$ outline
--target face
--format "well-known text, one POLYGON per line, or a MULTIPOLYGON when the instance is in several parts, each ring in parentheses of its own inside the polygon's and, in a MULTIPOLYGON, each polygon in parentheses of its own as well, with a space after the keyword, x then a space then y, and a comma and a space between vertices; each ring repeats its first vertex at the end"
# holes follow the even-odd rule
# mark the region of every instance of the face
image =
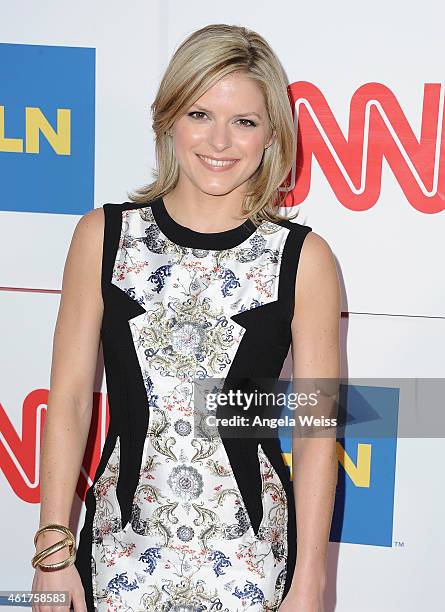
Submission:
POLYGON ((222 78, 202 96, 176 121, 171 130, 175 154, 180 168, 179 185, 186 183, 202 192, 211 195, 224 195, 237 190, 243 193, 246 188, 248 179, 254 174, 260 163, 266 146, 270 146, 273 139, 263 94, 257 83, 246 76, 234 73, 222 78))

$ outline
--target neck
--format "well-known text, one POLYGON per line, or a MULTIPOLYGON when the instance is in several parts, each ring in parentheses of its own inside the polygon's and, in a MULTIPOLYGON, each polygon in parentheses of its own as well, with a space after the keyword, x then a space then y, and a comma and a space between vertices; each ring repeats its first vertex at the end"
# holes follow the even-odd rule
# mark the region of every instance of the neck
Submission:
POLYGON ((199 192, 181 189, 179 185, 163 198, 168 214, 178 223, 189 227, 199 232, 216 232, 229 230, 240 225, 246 219, 241 217, 242 201, 242 195, 231 193, 226 195, 218 196, 199 192))

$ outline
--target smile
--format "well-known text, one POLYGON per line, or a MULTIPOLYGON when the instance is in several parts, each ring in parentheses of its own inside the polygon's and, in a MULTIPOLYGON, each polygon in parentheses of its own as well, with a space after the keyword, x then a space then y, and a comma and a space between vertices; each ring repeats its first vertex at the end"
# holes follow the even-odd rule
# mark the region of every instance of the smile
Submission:
POLYGON ((234 165, 239 159, 216 160, 216 159, 201 155, 197 154, 198 158, 207 166, 214 168, 228 168, 234 165))

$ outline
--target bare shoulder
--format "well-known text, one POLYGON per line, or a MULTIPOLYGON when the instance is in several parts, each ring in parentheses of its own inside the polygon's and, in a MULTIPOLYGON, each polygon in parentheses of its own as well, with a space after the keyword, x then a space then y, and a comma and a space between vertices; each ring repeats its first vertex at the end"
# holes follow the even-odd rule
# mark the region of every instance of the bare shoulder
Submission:
POLYGON ((303 243, 300 258, 299 267, 314 271, 331 267, 335 262, 333 253, 327 241, 320 235, 313 231, 310 231, 306 236, 303 243))
POLYGON ((102 207, 88 211, 77 222, 72 238, 70 249, 71 252, 75 252, 78 257, 89 259, 89 258, 101 255, 103 242, 104 222, 104 212, 102 207))
POLYGON ((305 304, 310 304, 312 308, 319 302, 329 303, 337 307, 340 299, 339 280, 334 255, 330 246, 326 240, 320 235, 311 230, 305 237, 301 250, 297 273, 296 284, 296 308, 301 307, 305 304))
POLYGON ((102 237, 104 226, 104 211, 102 207, 96 208, 89 211, 82 216, 77 223, 75 230, 75 234, 79 241, 89 242, 92 239, 98 238, 102 239, 102 237))
POLYGON ((78 287, 88 282, 94 286, 97 293, 99 289, 100 274, 102 262, 103 236, 104 230, 104 212, 103 207, 87 211, 78 221, 74 230, 65 265, 63 285, 66 293, 68 286, 78 287))

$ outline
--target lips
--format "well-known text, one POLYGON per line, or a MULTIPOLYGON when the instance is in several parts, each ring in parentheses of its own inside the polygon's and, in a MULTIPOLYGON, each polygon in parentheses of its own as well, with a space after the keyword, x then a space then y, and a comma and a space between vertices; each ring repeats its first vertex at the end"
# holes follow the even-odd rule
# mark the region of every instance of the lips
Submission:
POLYGON ((201 161, 207 165, 213 168, 228 168, 236 164, 237 161, 239 161, 238 159, 228 158, 215 159, 215 158, 197 154, 201 161))

